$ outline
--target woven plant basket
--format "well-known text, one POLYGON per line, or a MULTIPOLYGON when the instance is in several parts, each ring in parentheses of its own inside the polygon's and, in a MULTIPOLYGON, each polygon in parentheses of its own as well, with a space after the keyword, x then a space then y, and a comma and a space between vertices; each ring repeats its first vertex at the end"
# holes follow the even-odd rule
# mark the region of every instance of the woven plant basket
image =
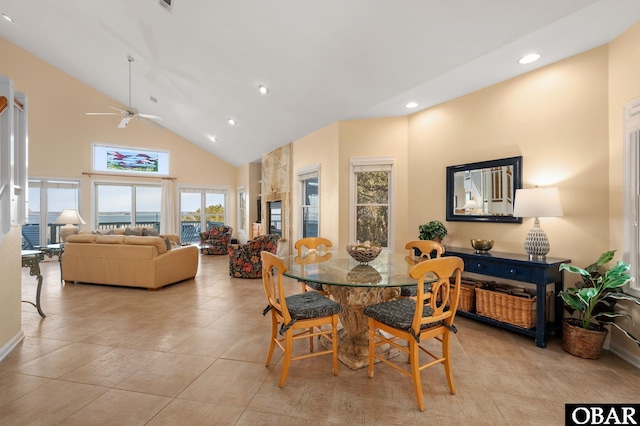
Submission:
POLYGON ((580 320, 569 318, 563 321, 562 332, 562 349, 575 356, 587 359, 598 359, 605 341, 608 331, 607 329, 597 330, 585 329, 580 326, 580 320))

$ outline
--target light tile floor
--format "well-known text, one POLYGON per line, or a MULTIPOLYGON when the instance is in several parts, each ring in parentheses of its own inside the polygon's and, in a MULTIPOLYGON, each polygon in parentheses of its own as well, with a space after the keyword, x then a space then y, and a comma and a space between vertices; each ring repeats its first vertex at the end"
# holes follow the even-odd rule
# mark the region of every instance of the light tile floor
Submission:
MULTIPOLYGON (((564 403, 602 402, 637 403, 640 392, 640 371, 606 350, 600 360, 583 360, 562 352, 559 340, 553 337, 546 349, 537 348, 530 338, 463 318, 457 318, 458 332, 453 339, 452 352, 457 395, 449 394, 443 370, 438 366, 422 372, 426 411, 418 411, 410 380, 385 366, 376 367, 376 376, 369 380, 365 369, 353 371, 341 364, 338 377, 332 376, 330 356, 293 362, 286 387, 278 388, 281 358, 278 351, 270 368, 264 366, 271 320, 261 314, 265 304, 261 281, 229 278, 227 256, 202 256, 197 278, 156 291, 82 284, 61 284, 56 258, 42 264, 44 279, 42 305, 47 317, 42 319, 31 305, 23 304, 24 341, 0 363, 0 425, 318 425, 331 424, 392 425, 397 424, 564 425, 564 403)), ((35 279, 23 268, 23 298, 35 298, 35 279)), ((292 292, 301 289, 297 283, 289 282, 292 292)))

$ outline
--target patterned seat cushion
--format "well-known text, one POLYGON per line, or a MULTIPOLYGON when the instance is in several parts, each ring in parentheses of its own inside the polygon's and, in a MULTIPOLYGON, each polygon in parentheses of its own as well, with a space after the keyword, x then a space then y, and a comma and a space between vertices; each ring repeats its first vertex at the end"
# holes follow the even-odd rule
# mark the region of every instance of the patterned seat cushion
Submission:
MULTIPOLYGON (((397 300, 371 305, 364 308, 364 314, 379 322, 394 328, 412 333, 411 328, 416 306, 416 300, 409 298, 403 298, 397 300)), ((421 326, 421 330, 443 325, 443 321, 432 322, 421 326)), ((430 307, 425 306, 423 312, 423 318, 431 316, 433 311, 430 307)), ((419 343, 419 336, 414 336, 419 343)))
MULTIPOLYGON (((311 292, 301 293, 286 297, 287 306, 292 319, 291 324, 282 324, 279 334, 283 334, 298 320, 302 320, 306 319, 319 318, 336 314, 341 313, 343 309, 341 305, 313 291, 311 292)), ((265 314, 270 310, 270 306, 262 313, 265 314)))
MULTIPOLYGON (((405 286, 401 287, 401 290, 400 295, 404 297, 416 297, 417 295, 417 288, 416 284, 411 286, 405 286)), ((427 293, 431 291, 431 287, 429 283, 425 283, 424 286, 424 292, 427 293)))

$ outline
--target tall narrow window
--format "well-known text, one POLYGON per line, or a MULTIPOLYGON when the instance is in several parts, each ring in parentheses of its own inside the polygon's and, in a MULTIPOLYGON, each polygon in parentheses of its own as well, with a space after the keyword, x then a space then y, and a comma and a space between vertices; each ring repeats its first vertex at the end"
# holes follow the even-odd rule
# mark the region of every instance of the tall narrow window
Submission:
POLYGON ((625 137, 624 145, 623 186, 623 244, 624 250, 623 259, 630 264, 630 272, 634 280, 630 283, 629 291, 634 294, 640 296, 640 228, 638 223, 640 208, 640 100, 636 100, 625 107, 624 133, 625 137))
POLYGON ((95 221, 97 229, 107 229, 130 226, 152 227, 159 230, 160 224, 161 192, 160 184, 147 184, 111 183, 95 182, 96 206, 95 210, 96 214, 95 221))
POLYGON ((320 192, 319 185, 319 165, 314 165, 298 171, 299 193, 299 198, 300 202, 299 209, 299 234, 302 238, 319 236, 319 196, 320 192))
POLYGON ((180 186, 178 190, 180 195, 180 202, 181 240, 183 243, 188 242, 195 242, 199 240, 199 233, 216 225, 224 225, 226 222, 226 213, 227 197, 228 191, 227 187, 207 187, 193 185, 195 186, 180 186))
POLYGON ((387 249, 393 247, 393 207, 392 203, 393 197, 393 158, 372 158, 368 159, 351 159, 351 203, 350 234, 352 240, 366 241, 368 240, 378 244, 387 249))
POLYGON ((241 232, 246 230, 246 193, 243 189, 239 189, 237 194, 238 200, 238 228, 241 232))
MULTIPOLYGON (((60 243, 59 226, 53 223, 64 209, 79 209, 80 182, 76 180, 46 179, 30 179, 28 195, 28 221, 23 227, 23 247, 60 243)), ((84 216, 82 211, 80 216, 84 216)))

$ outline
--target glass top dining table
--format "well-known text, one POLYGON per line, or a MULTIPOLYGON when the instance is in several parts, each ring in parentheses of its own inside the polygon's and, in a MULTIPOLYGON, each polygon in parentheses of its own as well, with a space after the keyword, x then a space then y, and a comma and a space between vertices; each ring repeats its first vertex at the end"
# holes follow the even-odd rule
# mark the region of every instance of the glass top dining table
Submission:
POLYGON ((360 263, 355 260, 345 251, 328 251, 324 256, 311 252, 301 257, 294 255, 287 256, 283 259, 288 269, 284 275, 297 280, 335 286, 366 287, 371 288, 398 287, 415 285, 417 281, 409 277, 409 270, 416 262, 413 258, 403 254, 383 252, 374 260, 366 264, 360 263))
MULTIPOLYGON (((362 264, 351 258, 346 251, 330 251, 323 255, 311 252, 304 256, 291 255, 283 258, 287 268, 283 275, 299 281, 321 283, 332 299, 343 306, 343 312, 339 314, 341 326, 338 335, 338 356, 341 361, 353 370, 368 366, 368 349, 369 333, 368 320, 363 311, 365 306, 397 299, 400 295, 400 287, 416 285, 417 281, 409 277, 409 270, 418 261, 412 257, 402 254, 383 252, 374 260, 366 264, 362 264)), ((397 355, 398 351, 390 347, 379 347, 381 355, 389 358, 397 355)))

